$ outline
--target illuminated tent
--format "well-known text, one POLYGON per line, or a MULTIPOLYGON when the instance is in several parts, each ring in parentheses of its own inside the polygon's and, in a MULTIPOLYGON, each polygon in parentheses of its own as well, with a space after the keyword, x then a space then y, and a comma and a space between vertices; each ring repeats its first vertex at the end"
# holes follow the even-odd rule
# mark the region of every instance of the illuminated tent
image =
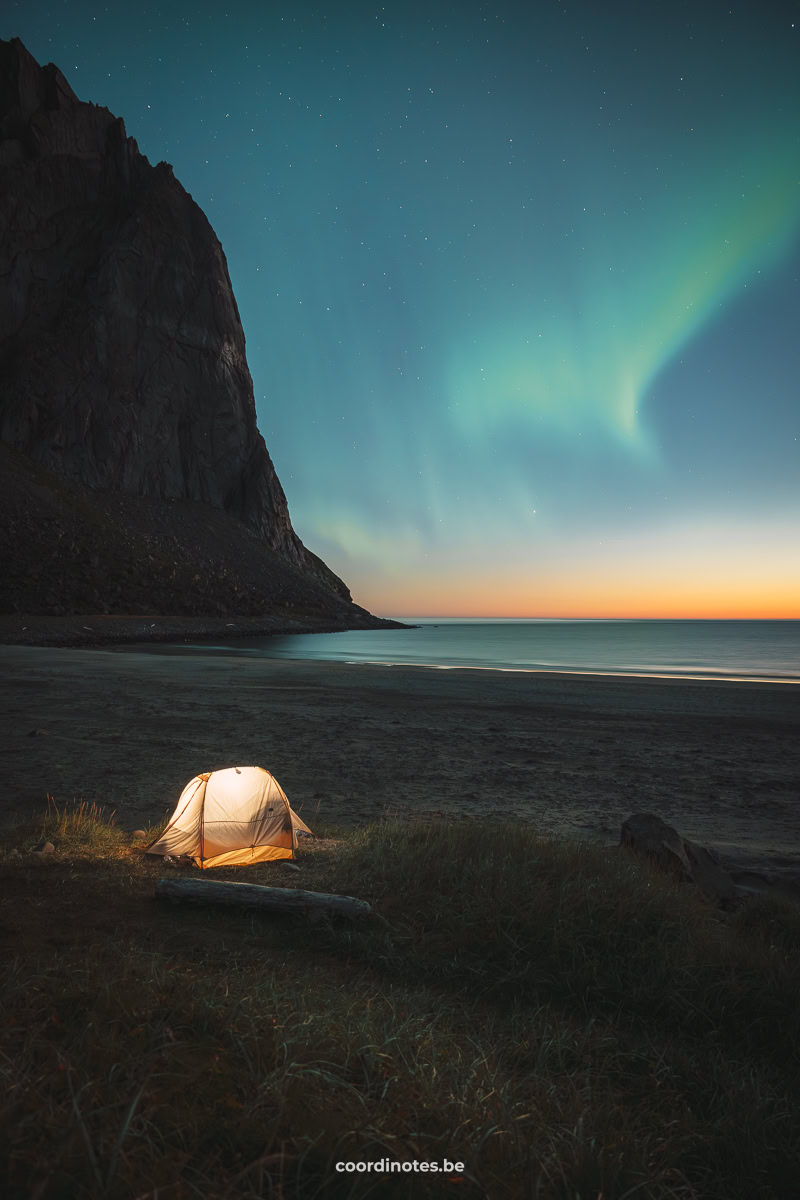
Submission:
POLYGON ((279 784, 267 770, 253 766, 229 768, 196 776, 183 790, 175 810, 163 834, 147 847, 147 853, 158 855, 189 856, 199 868, 249 864, 278 859, 293 859, 299 832, 312 833, 291 807, 279 784))

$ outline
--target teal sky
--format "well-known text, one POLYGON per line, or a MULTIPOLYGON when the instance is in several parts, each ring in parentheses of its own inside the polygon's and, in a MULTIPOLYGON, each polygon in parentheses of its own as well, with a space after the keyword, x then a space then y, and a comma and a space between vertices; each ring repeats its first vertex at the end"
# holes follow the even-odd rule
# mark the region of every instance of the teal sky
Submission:
POLYGON ((786 4, 606 3, 269 4, 96 6, 79 2, 8 7, 2 36, 19 36, 40 62, 56 61, 80 96, 112 108, 153 163, 165 158, 211 220, 226 252, 244 326, 261 425, 303 540, 345 578, 358 601, 384 614, 800 616, 800 305, 800 66, 793 6, 786 4))

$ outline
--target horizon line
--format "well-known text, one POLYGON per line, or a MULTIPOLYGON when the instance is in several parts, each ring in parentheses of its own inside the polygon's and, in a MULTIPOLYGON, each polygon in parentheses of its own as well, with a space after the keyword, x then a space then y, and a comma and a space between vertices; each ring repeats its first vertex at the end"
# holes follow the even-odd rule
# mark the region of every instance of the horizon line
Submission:
POLYGON ((699 616, 640 616, 636 615, 616 616, 517 616, 462 614, 420 613, 411 615, 398 615, 384 616, 383 619, 402 621, 429 620, 450 621, 517 622, 532 621, 597 621, 614 622, 637 621, 800 621, 800 616, 729 616, 721 617, 699 616))

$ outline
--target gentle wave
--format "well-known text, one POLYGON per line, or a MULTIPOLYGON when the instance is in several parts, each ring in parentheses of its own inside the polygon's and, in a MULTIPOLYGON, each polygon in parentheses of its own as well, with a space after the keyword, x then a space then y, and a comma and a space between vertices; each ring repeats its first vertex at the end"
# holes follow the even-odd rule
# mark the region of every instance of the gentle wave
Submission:
POLYGON ((762 683, 800 685, 800 678, 789 676, 732 675, 720 673, 693 674, 677 671, 671 673, 662 671, 590 669, 563 668, 547 666, 541 667, 532 667, 485 665, 466 663, 457 664, 363 659, 339 659, 348 665, 414 668, 453 671, 485 671, 509 673, 542 674, 681 680, 693 681, 762 683))

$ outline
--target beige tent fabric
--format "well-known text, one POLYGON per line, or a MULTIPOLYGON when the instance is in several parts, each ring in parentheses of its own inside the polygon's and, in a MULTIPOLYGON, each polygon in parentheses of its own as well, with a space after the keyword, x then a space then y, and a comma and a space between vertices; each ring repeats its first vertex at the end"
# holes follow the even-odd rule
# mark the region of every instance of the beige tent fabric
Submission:
POLYGON ((292 809, 280 786, 270 773, 258 767, 234 767, 194 777, 184 789, 164 834, 146 849, 148 853, 160 855, 190 856, 201 870, 214 866, 249 864, 275 859, 292 859, 297 848, 297 831, 312 832, 292 809))

